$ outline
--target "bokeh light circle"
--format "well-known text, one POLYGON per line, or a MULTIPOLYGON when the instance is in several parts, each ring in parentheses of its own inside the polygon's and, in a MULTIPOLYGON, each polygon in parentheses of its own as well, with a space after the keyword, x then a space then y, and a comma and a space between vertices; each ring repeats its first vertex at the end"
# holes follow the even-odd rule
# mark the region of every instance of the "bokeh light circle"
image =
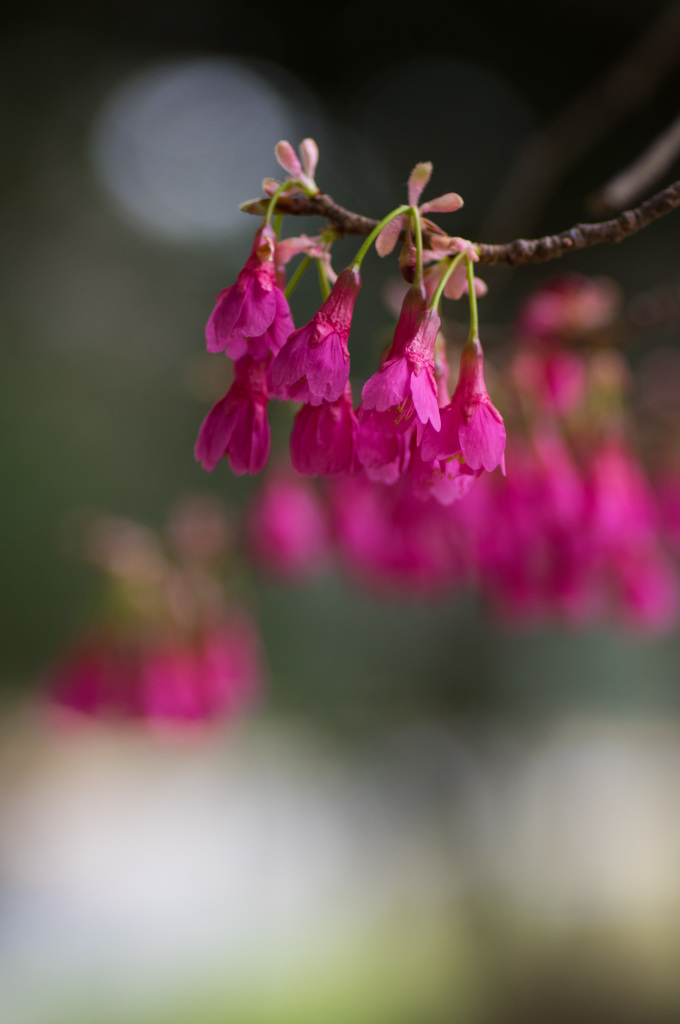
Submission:
POLYGON ((97 173, 125 216, 140 230, 169 239, 188 241, 222 237, 247 222, 237 204, 260 193, 261 177, 278 172, 272 150, 281 137, 297 144, 303 136, 318 133, 319 118, 313 101, 296 80, 277 67, 259 62, 206 57, 147 66, 122 82, 107 98, 92 129, 91 148, 97 173))

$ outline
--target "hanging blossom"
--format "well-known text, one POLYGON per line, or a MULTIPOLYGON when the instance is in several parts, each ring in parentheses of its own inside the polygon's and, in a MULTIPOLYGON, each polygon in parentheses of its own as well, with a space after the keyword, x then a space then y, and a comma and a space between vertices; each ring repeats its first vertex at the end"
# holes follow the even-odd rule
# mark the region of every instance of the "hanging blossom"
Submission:
POLYGON ((435 431, 440 429, 440 418, 434 374, 434 347, 441 323, 438 313, 426 307, 426 298, 420 286, 412 286, 405 297, 392 344, 379 370, 364 385, 359 416, 360 422, 364 422, 370 417, 375 425, 386 434, 404 433, 415 420, 420 429, 429 423, 435 431))
POLYGON ((213 470, 222 458, 227 457, 233 472, 238 475, 258 473, 267 462, 271 444, 269 424, 267 418, 268 395, 266 381, 269 360, 255 360, 246 355, 234 363, 234 380, 227 394, 211 408, 201 426, 195 448, 195 458, 208 470, 213 470))
POLYGON ((474 473, 489 472, 499 466, 505 474, 504 456, 506 433, 502 417, 491 401, 486 388, 483 365, 483 353, 478 338, 474 337, 464 347, 461 357, 459 381, 451 401, 441 412, 441 428, 438 432, 428 427, 423 437, 422 448, 422 459, 460 459, 474 473))
POLYGON ((250 552, 256 564, 277 578, 290 581, 304 579, 317 573, 328 558, 330 542, 327 514, 319 495, 308 479, 280 468, 267 475, 248 509, 246 517, 246 538, 250 552))
POLYGON ((322 401, 320 405, 304 404, 296 414, 290 440, 291 462, 296 472, 311 476, 326 476, 350 472, 354 468, 357 418, 353 409, 351 388, 348 382, 343 393, 335 402, 322 401))
POLYGON ((342 394, 348 379, 350 362, 348 342, 355 302, 361 288, 361 277, 358 270, 351 265, 339 274, 330 294, 310 322, 292 334, 274 360, 271 369, 272 392, 276 397, 310 402, 336 402, 342 394))
POLYGON ((225 352, 231 359, 240 359, 247 354, 256 359, 264 359, 269 351, 277 353, 294 328, 287 300, 276 282, 275 252, 276 236, 270 224, 266 223, 256 233, 250 255, 235 284, 221 291, 207 324, 206 335, 208 352, 225 352))

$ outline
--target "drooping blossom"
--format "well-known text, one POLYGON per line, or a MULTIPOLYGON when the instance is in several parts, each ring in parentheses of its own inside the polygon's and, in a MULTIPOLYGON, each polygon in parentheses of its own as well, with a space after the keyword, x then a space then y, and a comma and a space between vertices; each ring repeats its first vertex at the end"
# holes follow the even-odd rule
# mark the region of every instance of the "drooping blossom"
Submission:
POLYGON ((357 459, 368 479, 377 483, 394 484, 406 470, 410 457, 410 433, 387 434, 374 423, 371 416, 358 424, 355 447, 357 459))
POLYGON ((513 361, 510 372, 518 393, 522 395, 524 404, 531 402, 536 404, 537 408, 563 416, 570 415, 582 401, 587 389, 587 366, 582 354, 554 347, 539 349, 525 345, 519 351, 513 361))
POLYGON ((329 296, 308 324, 293 332, 274 360, 271 367, 271 392, 277 397, 307 402, 336 402, 343 392, 349 376, 349 361, 348 341, 355 302, 361 287, 361 278, 358 270, 348 267, 339 274, 329 296))
POLYGON ((112 628, 96 630, 75 642, 53 671, 50 680, 50 697, 55 707, 95 718, 143 719, 157 726, 165 724, 198 724, 242 711, 259 694, 262 672, 259 642, 251 622, 240 612, 237 620, 216 626, 199 639, 178 636, 177 631, 138 631, 121 634, 112 628))
POLYGON ((244 607, 226 601, 220 578, 223 557, 228 555, 227 518, 220 523, 220 505, 212 496, 200 496, 183 501, 171 514, 167 548, 154 533, 128 521, 107 517, 95 521, 89 531, 87 553, 104 575, 104 589, 98 615, 69 645, 47 677, 50 707, 86 719, 140 721, 157 730, 195 728, 239 714, 260 694, 263 678, 263 658, 256 625, 244 607), (205 544, 195 534, 205 524, 211 533, 205 544))
POLYGON ((296 414, 290 440, 291 461, 294 468, 299 473, 312 476, 327 476, 351 471, 354 462, 355 436, 358 423, 352 404, 351 388, 348 382, 342 395, 334 402, 323 401, 320 405, 304 404, 296 414))
POLYGON ((422 456, 425 460, 461 457, 469 468, 476 472, 491 471, 498 466, 505 472, 504 455, 506 435, 503 419, 493 405, 487 391, 484 377, 483 354, 479 340, 475 338, 464 347, 461 357, 460 374, 456 389, 449 405, 441 411, 441 429, 437 431, 430 428, 426 429, 422 443, 422 456))
POLYGON ((274 575, 289 580, 304 578, 316 572, 323 563, 328 550, 328 532, 325 516, 318 494, 307 480, 291 475, 276 474, 266 479, 249 509, 247 519, 247 537, 250 550, 257 564, 274 575))
POLYGON ((407 483, 400 481, 391 486, 376 484, 359 474, 341 481, 329 481, 330 497, 340 562, 350 573, 371 586, 391 594, 397 588, 408 594, 434 595, 460 585, 468 576, 465 536, 450 521, 450 510, 435 501, 420 501, 407 483))
POLYGON ((676 623, 680 609, 680 590, 676 574, 660 542, 658 514, 653 492, 632 452, 622 439, 613 436, 592 457, 587 480, 588 512, 586 535, 592 548, 592 558, 599 566, 614 603, 628 624, 648 630, 665 630, 676 623))
POLYGON ((600 329, 608 324, 614 318, 621 301, 621 294, 618 286, 612 279, 605 277, 590 277, 574 273, 555 275, 545 282, 529 296, 519 312, 517 323, 520 333, 530 339, 543 343, 553 344, 600 329))
POLYGON ((287 300, 276 283, 275 253, 276 239, 272 226, 266 223, 256 234, 251 252, 235 284, 221 291, 206 327, 207 348, 211 352, 225 351, 230 358, 237 360, 248 354, 255 359, 264 359, 270 351, 276 354, 294 328, 287 300))
POLYGON ((465 462, 457 459, 438 459, 424 460, 421 446, 417 445, 417 435, 413 434, 410 439, 410 455, 407 474, 413 493, 421 500, 434 499, 443 505, 449 505, 466 496, 475 479, 476 475, 465 462))
POLYGON ((227 394, 212 407, 201 425, 195 448, 195 458, 208 470, 213 470, 223 457, 227 457, 232 470, 238 475, 258 473, 264 466, 269 455, 271 441, 267 412, 268 396, 266 383, 268 360, 258 361, 245 356, 234 363, 234 380, 227 394))
POLYGON ((362 423, 370 417, 375 425, 387 434, 403 433, 415 422, 419 431, 429 422, 434 431, 441 429, 434 370, 434 346, 440 327, 440 317, 435 310, 427 308, 424 292, 415 285, 406 293, 392 344, 381 367, 364 385, 358 417, 362 423))

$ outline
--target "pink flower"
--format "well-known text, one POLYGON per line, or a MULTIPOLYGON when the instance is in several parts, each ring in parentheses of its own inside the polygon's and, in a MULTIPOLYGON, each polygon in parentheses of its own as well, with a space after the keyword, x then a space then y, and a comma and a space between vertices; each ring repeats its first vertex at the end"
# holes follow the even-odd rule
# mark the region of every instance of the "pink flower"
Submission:
POLYGON ((608 278, 598 277, 589 278, 581 274, 569 273, 556 276, 545 282, 531 294, 520 311, 518 326, 521 333, 533 339, 546 343, 553 343, 565 338, 577 336, 600 329, 614 318, 621 300, 620 291, 615 282, 608 278))
POLYGON ((231 468, 237 475, 257 473, 264 467, 270 452, 270 432, 267 416, 268 397, 266 384, 267 360, 258 361, 245 356, 235 362, 234 380, 225 397, 216 403, 207 415, 200 428, 195 448, 195 458, 208 470, 212 470, 224 456, 228 457, 231 468))
POLYGON ((482 350, 478 340, 474 339, 465 346, 462 353, 459 380, 451 402, 441 412, 441 429, 438 433, 430 427, 426 429, 422 443, 422 456, 423 460, 462 458, 468 467, 475 472, 490 471, 499 465, 505 473, 504 454, 506 434, 502 418, 491 402, 485 385, 482 350))
POLYGON ((274 257, 276 240, 272 227, 266 223, 256 234, 250 255, 235 284, 221 292, 206 326, 207 347, 210 352, 224 352, 233 359, 239 359, 247 354, 256 359, 264 359, 270 350, 276 354, 294 328, 287 301, 277 285, 274 257))
POLYGON ((249 544, 256 561, 271 573, 284 579, 297 579, 310 575, 322 564, 328 545, 328 533, 324 514, 318 495, 309 482, 297 477, 276 476, 266 481, 256 496, 247 518, 249 544))
POLYGON ((262 646, 256 624, 244 609, 233 610, 227 618, 206 633, 198 657, 204 716, 215 717, 237 713, 254 702, 261 692, 265 672, 262 646))
POLYGON ((412 596, 438 593, 461 582, 466 574, 465 546, 460 532, 451 526, 450 511, 436 502, 422 502, 401 482, 389 487, 373 484, 360 475, 344 479, 331 490, 336 536, 341 562, 364 581, 393 595, 396 587, 412 596))
POLYGON ((324 401, 318 406, 304 404, 296 415, 290 439, 291 460, 296 472, 312 476, 326 476, 350 471, 353 465, 357 419, 352 406, 351 388, 347 382, 344 392, 337 401, 331 403, 324 401))
POLYGON ((319 403, 322 399, 334 403, 342 394, 349 376, 349 362, 348 341, 355 302, 361 287, 361 278, 358 271, 350 267, 340 273, 329 296, 310 322, 293 333, 275 358, 271 368, 272 391, 279 398, 319 403))
POLYGON ((356 456, 369 480, 386 484, 392 484, 396 482, 408 466, 410 455, 410 437, 408 433, 387 435, 374 423, 371 417, 359 423, 356 435, 356 456))
POLYGON ((51 680, 51 701, 58 708, 95 718, 145 719, 155 726, 195 724, 241 712, 260 692, 262 677, 262 658, 256 628, 243 611, 236 616, 214 624, 195 642, 174 631, 169 633, 141 629, 128 635, 112 629, 99 631, 81 639, 63 659, 51 680))
POLYGON ((441 429, 434 370, 434 346, 440 326, 440 318, 435 310, 427 309, 425 296, 419 288, 413 286, 406 294, 392 344, 381 367, 364 385, 359 420, 364 423, 370 416, 376 426, 387 434, 402 433, 408 429, 415 417, 419 430, 429 422, 434 431, 441 429))
POLYGON ((415 434, 411 440, 411 450, 408 468, 408 477, 413 492, 419 499, 425 501, 432 497, 442 505, 449 505, 467 495, 477 476, 467 465, 456 460, 434 459, 427 461, 422 458, 422 447, 417 445, 415 434))

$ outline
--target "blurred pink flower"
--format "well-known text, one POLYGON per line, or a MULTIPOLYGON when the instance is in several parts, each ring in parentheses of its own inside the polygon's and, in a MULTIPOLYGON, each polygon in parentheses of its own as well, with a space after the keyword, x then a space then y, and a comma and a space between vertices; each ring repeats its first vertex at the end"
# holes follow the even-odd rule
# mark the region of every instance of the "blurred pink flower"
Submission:
POLYGON ((264 482, 248 512, 247 521, 249 547, 257 563, 268 571, 285 579, 297 579, 316 572, 324 562, 328 546, 328 535, 325 516, 317 493, 307 481, 298 477, 275 475, 264 482))

